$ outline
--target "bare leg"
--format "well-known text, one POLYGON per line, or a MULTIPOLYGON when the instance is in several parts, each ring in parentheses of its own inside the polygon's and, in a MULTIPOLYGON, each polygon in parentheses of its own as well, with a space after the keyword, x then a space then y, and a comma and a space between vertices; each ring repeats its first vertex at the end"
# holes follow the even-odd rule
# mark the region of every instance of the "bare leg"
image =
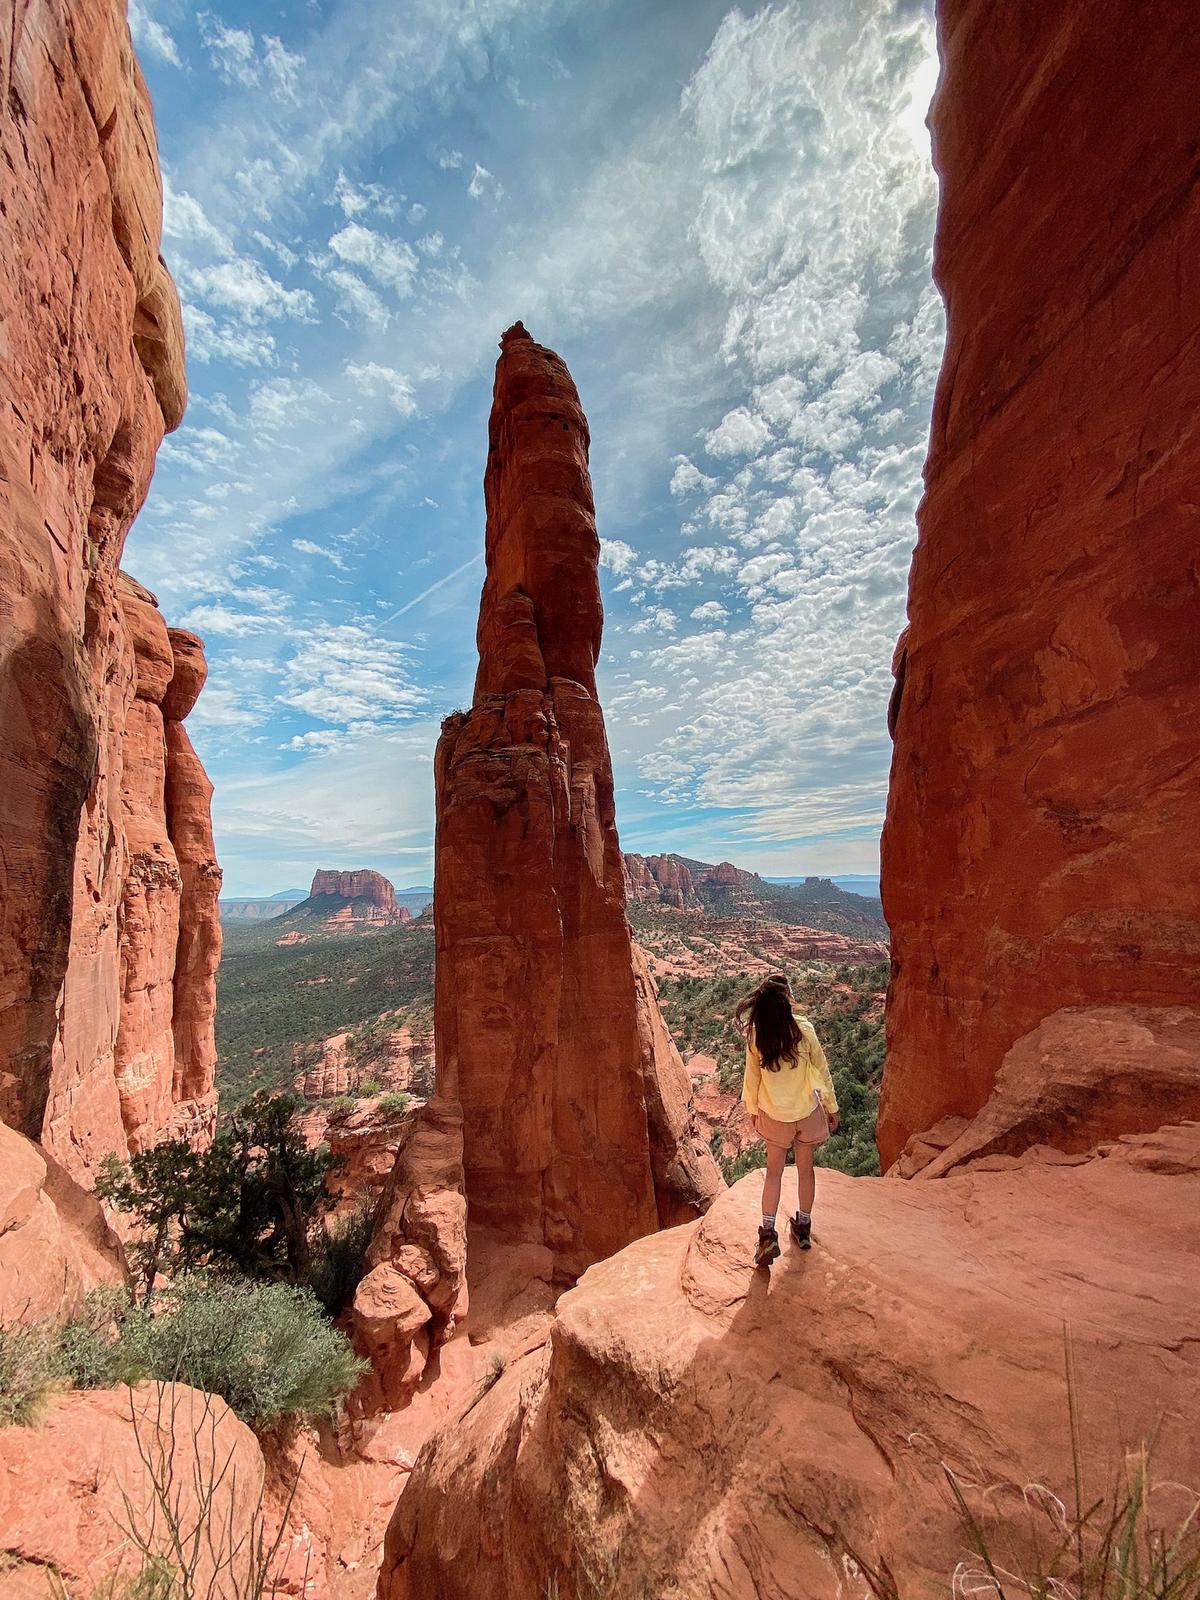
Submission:
POLYGON ((766 1143, 767 1165, 764 1180, 762 1207, 764 1215, 776 1215, 780 1201, 782 1178, 787 1156, 787 1146, 766 1143))
POLYGON ((799 1210, 803 1213, 811 1213, 815 1198, 814 1146, 797 1141, 793 1145, 798 1185, 798 1198, 799 1210))

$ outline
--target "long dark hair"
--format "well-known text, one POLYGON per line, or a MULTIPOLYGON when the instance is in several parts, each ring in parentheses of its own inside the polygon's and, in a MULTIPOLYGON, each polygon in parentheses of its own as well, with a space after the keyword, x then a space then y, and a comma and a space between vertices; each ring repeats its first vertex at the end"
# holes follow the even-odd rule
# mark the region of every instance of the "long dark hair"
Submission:
POLYGON ((735 1022, 747 1032, 752 1028, 763 1067, 776 1072, 782 1064, 796 1065, 802 1035, 792 1009, 788 981, 784 974, 774 973, 765 978, 752 993, 739 1002, 735 1009, 735 1022))

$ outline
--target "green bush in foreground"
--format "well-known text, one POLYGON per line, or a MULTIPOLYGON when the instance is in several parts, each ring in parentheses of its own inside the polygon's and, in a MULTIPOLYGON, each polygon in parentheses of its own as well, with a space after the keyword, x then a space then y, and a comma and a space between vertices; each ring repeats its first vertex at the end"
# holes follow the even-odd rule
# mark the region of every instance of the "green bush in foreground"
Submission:
POLYGON ((284 1419, 313 1418, 327 1413, 350 1390, 365 1367, 342 1334, 329 1324, 310 1290, 286 1284, 184 1277, 158 1295, 154 1314, 143 1305, 129 1306, 104 1293, 89 1295, 82 1314, 61 1330, 61 1364, 78 1387, 103 1387, 149 1379, 183 1382, 222 1397, 243 1420, 258 1427, 284 1419))
POLYGON ((25 1425, 35 1422, 42 1407, 53 1391, 60 1375, 52 1331, 39 1324, 0 1328, 0 1426, 25 1425))
POLYGON ((408 1109, 412 1097, 406 1093, 398 1091, 389 1091, 380 1095, 377 1104, 379 1110, 389 1115, 402 1113, 408 1109))

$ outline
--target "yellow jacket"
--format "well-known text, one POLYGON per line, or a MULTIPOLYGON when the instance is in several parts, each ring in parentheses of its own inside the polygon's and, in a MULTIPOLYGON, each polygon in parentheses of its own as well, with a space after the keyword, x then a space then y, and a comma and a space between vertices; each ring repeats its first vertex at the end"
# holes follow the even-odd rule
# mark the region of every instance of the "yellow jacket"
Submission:
POLYGON ((798 1122, 813 1113, 818 1097, 828 1114, 837 1114, 838 1106, 826 1056, 812 1025, 806 1017, 796 1016, 801 1035, 795 1064, 782 1061, 777 1070, 764 1070, 752 1026, 747 1037, 746 1060, 742 1099, 752 1116, 760 1109, 779 1122, 798 1122))

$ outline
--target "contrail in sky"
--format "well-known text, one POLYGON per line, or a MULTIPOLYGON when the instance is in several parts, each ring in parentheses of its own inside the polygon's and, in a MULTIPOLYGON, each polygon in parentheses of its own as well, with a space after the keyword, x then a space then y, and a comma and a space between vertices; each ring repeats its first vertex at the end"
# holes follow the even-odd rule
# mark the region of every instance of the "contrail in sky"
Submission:
POLYGON ((384 626, 396 620, 484 558, 480 552, 452 571, 435 582, 392 614, 381 621, 377 626, 384 626))

